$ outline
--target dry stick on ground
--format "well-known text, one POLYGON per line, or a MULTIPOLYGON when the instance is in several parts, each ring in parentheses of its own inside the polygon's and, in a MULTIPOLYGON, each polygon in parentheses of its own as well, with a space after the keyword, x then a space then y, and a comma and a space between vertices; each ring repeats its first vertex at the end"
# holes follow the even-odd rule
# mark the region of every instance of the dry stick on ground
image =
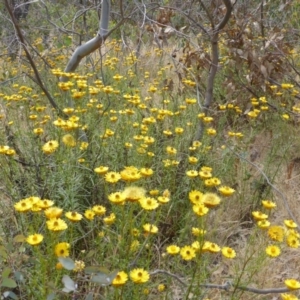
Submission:
MULTIPOLYGON (((257 294, 264 294, 279 293, 283 293, 291 291, 287 288, 278 288, 260 289, 251 287, 235 286, 231 283, 230 282, 226 282, 226 283, 222 285, 214 284, 202 284, 198 285, 198 286, 211 289, 219 289, 224 290, 229 292, 231 287, 234 287, 241 290, 251 292, 257 294)), ((164 270, 160 270, 158 269, 151 272, 150 271, 150 275, 163 274, 174 278, 179 282, 185 287, 187 287, 187 284, 177 275, 164 270)))
POLYGON ((15 28, 16 33, 18 37, 25 52, 27 58, 34 72, 35 76, 36 82, 45 94, 47 97, 52 106, 57 110, 60 115, 64 115, 62 111, 61 111, 56 103, 48 91, 44 84, 42 80, 35 64, 32 57, 29 52, 26 46, 24 37, 17 21, 9 5, 8 0, 5 0, 5 6, 10 16, 12 22, 15 28))
MULTIPOLYGON (((212 58, 211 61, 211 65, 208 78, 207 83, 203 108, 203 113, 207 113, 210 106, 213 100, 213 94, 214 80, 218 69, 219 57, 219 51, 218 47, 219 39, 219 34, 221 30, 225 27, 230 18, 233 7, 230 0, 222 0, 226 8, 226 12, 223 18, 219 24, 215 26, 213 19, 209 12, 201 0, 200 2, 201 6, 206 12, 209 19, 210 19, 212 32, 210 34, 209 32, 211 47, 212 48, 211 53, 212 58)), ((195 135, 195 140, 201 140, 203 135, 204 127, 202 120, 200 120, 198 125, 198 129, 195 135)))

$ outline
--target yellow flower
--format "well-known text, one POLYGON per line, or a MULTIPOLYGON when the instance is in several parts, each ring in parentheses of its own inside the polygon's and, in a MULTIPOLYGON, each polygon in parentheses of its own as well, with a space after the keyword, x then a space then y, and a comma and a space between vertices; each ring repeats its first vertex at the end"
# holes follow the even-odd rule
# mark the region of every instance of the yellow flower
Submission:
POLYGON ((267 220, 261 220, 257 222, 258 226, 263 229, 268 228, 270 226, 270 222, 267 220))
POLYGON ((54 205, 54 202, 52 200, 44 199, 43 200, 39 200, 38 203, 37 203, 40 208, 45 209, 46 209, 54 205))
POLYGON ((0 154, 5 154, 7 150, 9 150, 10 147, 5 145, 6 146, 1 145, 0 148, 0 154))
POLYGON ((298 227, 296 223, 292 220, 284 220, 284 224, 289 228, 297 228, 298 227))
MULTIPOLYGON (((197 101, 197 99, 193 98, 188 98, 184 100, 186 101, 185 102, 188 104, 195 104, 197 101)), ((192 86, 196 85, 194 84, 196 83, 190 80, 186 80, 183 82, 189 85, 192 86)))
POLYGON ((214 177, 213 178, 207 179, 204 181, 205 186, 209 187, 213 187, 217 186, 221 184, 221 182, 218 178, 214 177))
POLYGON ((186 175, 190 178, 194 178, 198 176, 198 172, 195 170, 188 170, 187 172, 186 170, 186 175))
POLYGON ((82 219, 82 215, 76 212, 69 212, 65 213, 65 215, 69 220, 73 222, 77 222, 81 220, 82 219))
POLYGON ((54 218, 56 219, 51 219, 47 221, 46 220, 47 227, 49 230, 54 231, 62 231, 68 228, 67 224, 66 223, 66 222, 61 219, 57 218, 58 219, 54 218))
POLYGON ((289 247, 294 248, 298 248, 299 246, 299 239, 293 234, 289 234, 287 237, 286 242, 289 247))
POLYGON ((103 221, 106 225, 110 225, 114 223, 116 219, 116 217, 114 213, 111 213, 109 216, 104 218, 103 221))
POLYGON ((63 213, 63 209, 58 207, 50 207, 44 211, 46 218, 49 219, 59 218, 62 214, 63 213))
POLYGON ((124 285, 128 280, 128 275, 123 271, 119 271, 116 276, 112 282, 112 285, 116 287, 119 287, 124 285))
POLYGON ((126 199, 123 194, 124 193, 118 192, 114 192, 116 193, 112 193, 108 195, 108 200, 112 202, 114 204, 118 205, 122 205, 124 204, 126 199))
POLYGON ((269 200, 262 200, 262 203, 265 208, 270 209, 274 208, 276 207, 276 203, 273 202, 269 200))
POLYGON ((45 144, 43 145, 42 149, 45 154, 53 154, 51 153, 55 152, 59 145, 57 141, 53 140, 49 141, 45 144))
POLYGON ((259 113, 252 111, 248 112, 247 114, 249 117, 254 119, 255 118, 259 115, 257 114, 259 113))
POLYGON ((207 207, 202 204, 195 204, 197 205, 193 205, 193 211, 199 216, 203 216, 207 214, 209 210, 207 207))
POLYGON ((271 239, 277 241, 282 242, 283 240, 284 235, 284 231, 282 227, 280 226, 270 226, 268 230, 268 234, 271 239))
POLYGON ((58 119, 53 122, 53 126, 54 125, 58 127, 63 127, 67 124, 66 123, 63 119, 58 118, 60 119, 58 119))
POLYGON ((300 299, 296 296, 292 294, 283 293, 285 294, 281 294, 281 296, 282 300, 297 300, 300 299))
POLYGON ((92 209, 87 209, 89 210, 86 210, 84 214, 85 218, 89 220, 93 220, 96 214, 95 213, 92 209))
POLYGON ((156 199, 148 197, 144 197, 140 199, 139 202, 142 208, 146 210, 152 210, 156 209, 159 205, 158 201, 156 199))
POLYGON ((43 240, 43 235, 39 234, 32 234, 34 235, 29 235, 26 240, 26 242, 30 244, 31 245, 36 245, 40 244, 43 240))
POLYGON ((204 194, 199 191, 195 190, 194 190, 190 192, 189 193, 189 200, 194 204, 203 204, 202 197, 203 195, 204 194))
POLYGON ((163 192, 162 196, 165 197, 169 198, 171 195, 170 191, 167 189, 166 188, 163 192))
POLYGON ((282 89, 290 89, 294 87, 294 85, 292 84, 286 83, 282 83, 281 85, 282 89))
POLYGON ((281 251, 279 247, 274 245, 271 245, 267 247, 266 250, 266 254, 272 257, 276 257, 280 255, 281 251))
POLYGON ((147 234, 156 234, 158 231, 158 227, 152 224, 146 223, 148 224, 143 225, 144 233, 147 234))
POLYGON ((300 237, 300 236, 299 232, 294 229, 288 229, 287 233, 288 235, 292 235, 299 239, 300 237))
POLYGON ((157 199, 160 204, 165 204, 169 202, 170 200, 170 198, 162 196, 159 196, 157 199))
POLYGON ((107 94, 109 94, 113 92, 113 88, 110 86, 106 86, 101 89, 107 94))
POLYGON ((189 163, 194 164, 195 164, 199 161, 198 160, 196 157, 192 156, 191 156, 188 158, 189 162, 189 163))
POLYGON ((13 149, 9 149, 4 153, 8 156, 12 156, 16 154, 16 151, 13 149))
POLYGON ((70 134, 67 134, 63 136, 62 139, 63 142, 66 146, 71 147, 75 147, 76 145, 76 141, 74 137, 70 134))
POLYGON ((100 205, 96 205, 92 207, 92 209, 95 214, 100 216, 105 214, 106 210, 107 209, 103 206, 100 205))
POLYGON ((291 117, 287 114, 282 114, 282 118, 285 120, 287 120, 291 117))
POLYGON ((204 123, 210 123, 214 120, 213 117, 207 116, 205 117, 202 118, 202 119, 204 123))
POLYGON ((220 251, 221 250, 219 246, 218 245, 214 243, 210 243, 208 250, 208 251, 212 253, 216 253, 220 251))
POLYGON ((159 284, 157 288, 158 292, 163 292, 166 288, 167 287, 163 284, 159 284))
POLYGON ((97 174, 102 175, 107 173, 109 168, 105 166, 100 166, 94 169, 94 170, 97 174))
POLYGON ((114 183, 118 182, 121 178, 121 175, 117 172, 110 172, 106 173, 105 177, 105 181, 110 183, 114 183))
POLYGON ((151 168, 141 168, 140 172, 142 176, 147 177, 148 177, 152 176, 154 172, 153 171, 151 168))
POLYGON ((204 252, 208 252, 212 243, 208 241, 205 241, 202 247, 202 251, 204 252))
POLYGON ((82 150, 82 151, 87 149, 89 145, 87 142, 81 142, 80 146, 80 150, 82 150))
POLYGON ((206 131, 208 135, 209 135, 213 136, 217 134, 216 130, 213 128, 208 128, 206 131))
POLYGON ((252 211, 252 217, 253 215, 254 219, 260 221, 260 220, 264 220, 268 218, 268 215, 261 213, 263 212, 258 211, 254 211, 253 213, 252 211))
POLYGON ((195 236, 204 236, 202 235, 206 234, 206 230, 194 227, 192 227, 192 234, 195 236))
POLYGON ((146 283, 150 278, 150 276, 148 272, 140 268, 136 268, 138 269, 133 269, 130 273, 130 278, 133 282, 138 284, 142 283, 146 283))
POLYGON ((59 257, 68 257, 69 255, 70 244, 65 242, 60 243, 56 244, 55 249, 54 251, 56 256, 59 257))
POLYGON ((201 247, 199 241, 196 241, 191 244, 191 245, 193 249, 197 252, 200 251, 201 247))
POLYGON ((63 267, 62 263, 58 262, 55 267, 57 271, 58 270, 62 270, 63 268, 63 267))
MULTIPOLYGON (((192 146, 198 148, 203 144, 199 141, 193 141, 192 146)), ((207 167, 206 168, 205 166, 201 168, 201 171, 203 171, 205 167, 205 171, 206 169, 207 168, 210 170, 208 171, 212 171, 212 168, 207 167)))
POLYGON ((138 201, 145 196, 146 192, 144 188, 133 186, 129 186, 124 189, 123 193, 122 193, 126 200, 132 202, 138 201))
POLYGON ((36 128, 32 131, 36 134, 39 135, 43 134, 44 131, 43 128, 36 128))
POLYGON ((191 260, 196 256, 196 252, 194 248, 190 246, 185 246, 180 250, 180 254, 182 258, 182 259, 187 260, 191 260))
POLYGON ((219 195, 217 195, 213 193, 207 193, 203 195, 201 200, 202 200, 205 206, 210 207, 214 207, 220 204, 221 200, 218 196, 219 195))
POLYGON ((170 155, 176 155, 177 151, 176 149, 170 146, 169 145, 166 149, 166 152, 170 155))
POLYGON ((288 279, 284 281, 284 282, 288 289, 289 288, 291 290, 293 290, 300 289, 300 282, 294 279, 288 279))
POLYGON ((117 80, 115 81, 119 81, 124 77, 118 74, 117 73, 114 77, 113 75, 113 79, 117 80))
POLYGON ((19 212, 26 212, 30 210, 32 206, 32 202, 31 204, 27 199, 22 199, 24 200, 21 200, 15 204, 14 205, 15 210, 19 212))
POLYGON ((129 167, 125 167, 125 169, 120 172, 120 173, 122 180, 130 182, 133 182, 139 180, 141 177, 141 175, 139 171, 136 167, 130 166, 129 167))
POLYGON ((223 186, 218 189, 218 190, 221 194, 222 196, 227 197, 232 195, 235 191, 235 190, 227 186, 223 186))
POLYGON ((201 169, 199 173, 200 178, 203 179, 208 179, 212 177, 211 171, 203 170, 201 169))
POLYGON ((223 247, 222 250, 222 255, 227 258, 234 258, 236 257, 236 253, 235 250, 231 249, 233 248, 227 247, 223 247))
POLYGON ((173 255, 178 254, 180 251, 180 247, 179 247, 175 245, 171 245, 167 247, 166 250, 168 254, 173 255))
POLYGON ((182 134, 184 131, 184 129, 179 127, 176 127, 175 129, 175 133, 178 134, 182 134))
POLYGON ((73 270, 75 272, 79 272, 83 271, 85 267, 85 263, 83 261, 79 260, 75 260, 75 266, 73 270))

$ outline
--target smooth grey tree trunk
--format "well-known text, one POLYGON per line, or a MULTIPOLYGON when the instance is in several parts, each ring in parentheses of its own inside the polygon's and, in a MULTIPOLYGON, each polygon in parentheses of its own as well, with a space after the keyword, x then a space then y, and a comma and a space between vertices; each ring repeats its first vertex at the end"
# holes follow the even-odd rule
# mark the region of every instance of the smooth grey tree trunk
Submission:
MULTIPOLYGON (((108 27, 110 12, 110 0, 102 0, 101 18, 99 24, 99 30, 96 37, 95 37, 84 44, 80 46, 75 50, 66 67, 64 71, 67 73, 75 71, 79 64, 82 59, 91 53, 100 48, 107 36, 108 32, 108 27)), ((61 77, 61 81, 65 81, 69 78, 65 77, 61 77)))

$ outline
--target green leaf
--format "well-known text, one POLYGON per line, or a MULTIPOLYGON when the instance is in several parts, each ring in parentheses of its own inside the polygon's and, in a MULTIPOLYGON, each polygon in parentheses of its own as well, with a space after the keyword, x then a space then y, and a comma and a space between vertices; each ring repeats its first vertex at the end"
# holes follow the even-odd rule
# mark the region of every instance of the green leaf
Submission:
POLYGON ((3 278, 1 286, 3 287, 14 288, 17 286, 16 282, 13 280, 9 278, 3 278))
POLYGON ((103 287, 104 286, 110 285, 116 276, 118 272, 119 271, 115 271, 109 274, 105 273, 100 273, 99 271, 96 275, 92 276, 91 281, 96 283, 100 283, 103 287))
POLYGON ((93 293, 89 293, 87 297, 86 296, 85 300, 93 300, 93 293))
POLYGON ((4 278, 8 278, 10 274, 12 271, 10 268, 4 268, 3 273, 2 271, 2 276, 3 280, 4 278))
POLYGON ((62 284, 63 282, 64 286, 63 292, 70 293, 68 292, 74 291, 76 290, 76 286, 75 282, 67 275, 64 275, 62 279, 62 284))
POLYGON ((13 238, 14 242, 19 243, 23 243, 26 239, 26 237, 24 235, 20 234, 21 235, 17 235, 13 238))
POLYGON ((47 300, 54 300, 56 296, 56 293, 54 292, 50 294, 49 294, 46 299, 47 300))
POLYGON ((92 250, 88 252, 86 256, 86 259, 91 257, 95 255, 93 254, 96 254, 98 250, 92 250))
POLYGON ((99 272, 108 274, 109 272, 110 271, 106 268, 101 266, 88 266, 90 267, 86 267, 84 270, 86 274, 94 274, 99 272))
POLYGON ((0 256, 4 258, 5 260, 7 257, 7 252, 5 247, 4 246, 0 246, 0 256))
POLYGON ((17 282, 24 282, 24 277, 22 273, 18 271, 17 270, 14 274, 14 276, 17 282))
POLYGON ((65 257, 67 258, 61 257, 58 258, 59 261, 65 269, 69 270, 73 270, 75 268, 75 264, 74 262, 71 258, 65 257))
POLYGON ((7 291, 3 293, 4 298, 7 299, 5 298, 10 298, 16 300, 18 299, 17 295, 14 293, 10 291, 7 291))

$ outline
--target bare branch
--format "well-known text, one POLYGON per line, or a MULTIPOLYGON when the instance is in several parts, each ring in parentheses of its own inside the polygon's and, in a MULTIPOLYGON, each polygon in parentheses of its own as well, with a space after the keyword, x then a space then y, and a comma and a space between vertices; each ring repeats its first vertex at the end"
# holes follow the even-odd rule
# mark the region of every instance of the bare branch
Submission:
MULTIPOLYGON (((101 15, 101 19, 99 23, 99 30, 97 36, 92 39, 83 45, 80 46, 76 49, 68 63, 65 69, 65 72, 74 72, 77 67, 82 59, 83 58, 96 50, 100 47, 111 32, 108 32, 108 28, 110 9, 110 1, 108 0, 103 0, 102 5, 101 15)), ((62 77, 61 80, 65 81, 68 77, 62 77)), ((124 20, 121 20, 121 21, 118 25, 122 24, 124 20)))
POLYGON ((59 108, 54 100, 50 94, 42 81, 42 80, 35 64, 30 53, 29 52, 26 46, 24 37, 17 21, 9 5, 8 0, 5 0, 5 5, 13 23, 18 37, 25 52, 27 58, 34 72, 36 81, 47 97, 52 106, 62 115, 63 115, 63 113, 59 108))
POLYGON ((226 7, 226 13, 224 17, 218 25, 217 24, 216 30, 219 31, 223 29, 226 25, 230 18, 232 11, 233 6, 232 5, 230 0, 223 0, 223 2, 226 7))
MULTIPOLYGON (((264 294, 279 293, 283 293, 291 291, 287 288, 277 288, 261 289, 250 287, 239 286, 235 286, 230 282, 224 282, 226 283, 221 285, 215 284, 208 284, 210 283, 197 285, 198 286, 210 289, 219 289, 229 291, 231 287, 235 287, 235 289, 237 289, 250 292, 257 294, 264 294)), ((179 282, 185 287, 187 287, 187 284, 177 275, 164 270, 157 269, 150 273, 151 277, 153 275, 160 274, 164 274, 174 278, 179 282)))

